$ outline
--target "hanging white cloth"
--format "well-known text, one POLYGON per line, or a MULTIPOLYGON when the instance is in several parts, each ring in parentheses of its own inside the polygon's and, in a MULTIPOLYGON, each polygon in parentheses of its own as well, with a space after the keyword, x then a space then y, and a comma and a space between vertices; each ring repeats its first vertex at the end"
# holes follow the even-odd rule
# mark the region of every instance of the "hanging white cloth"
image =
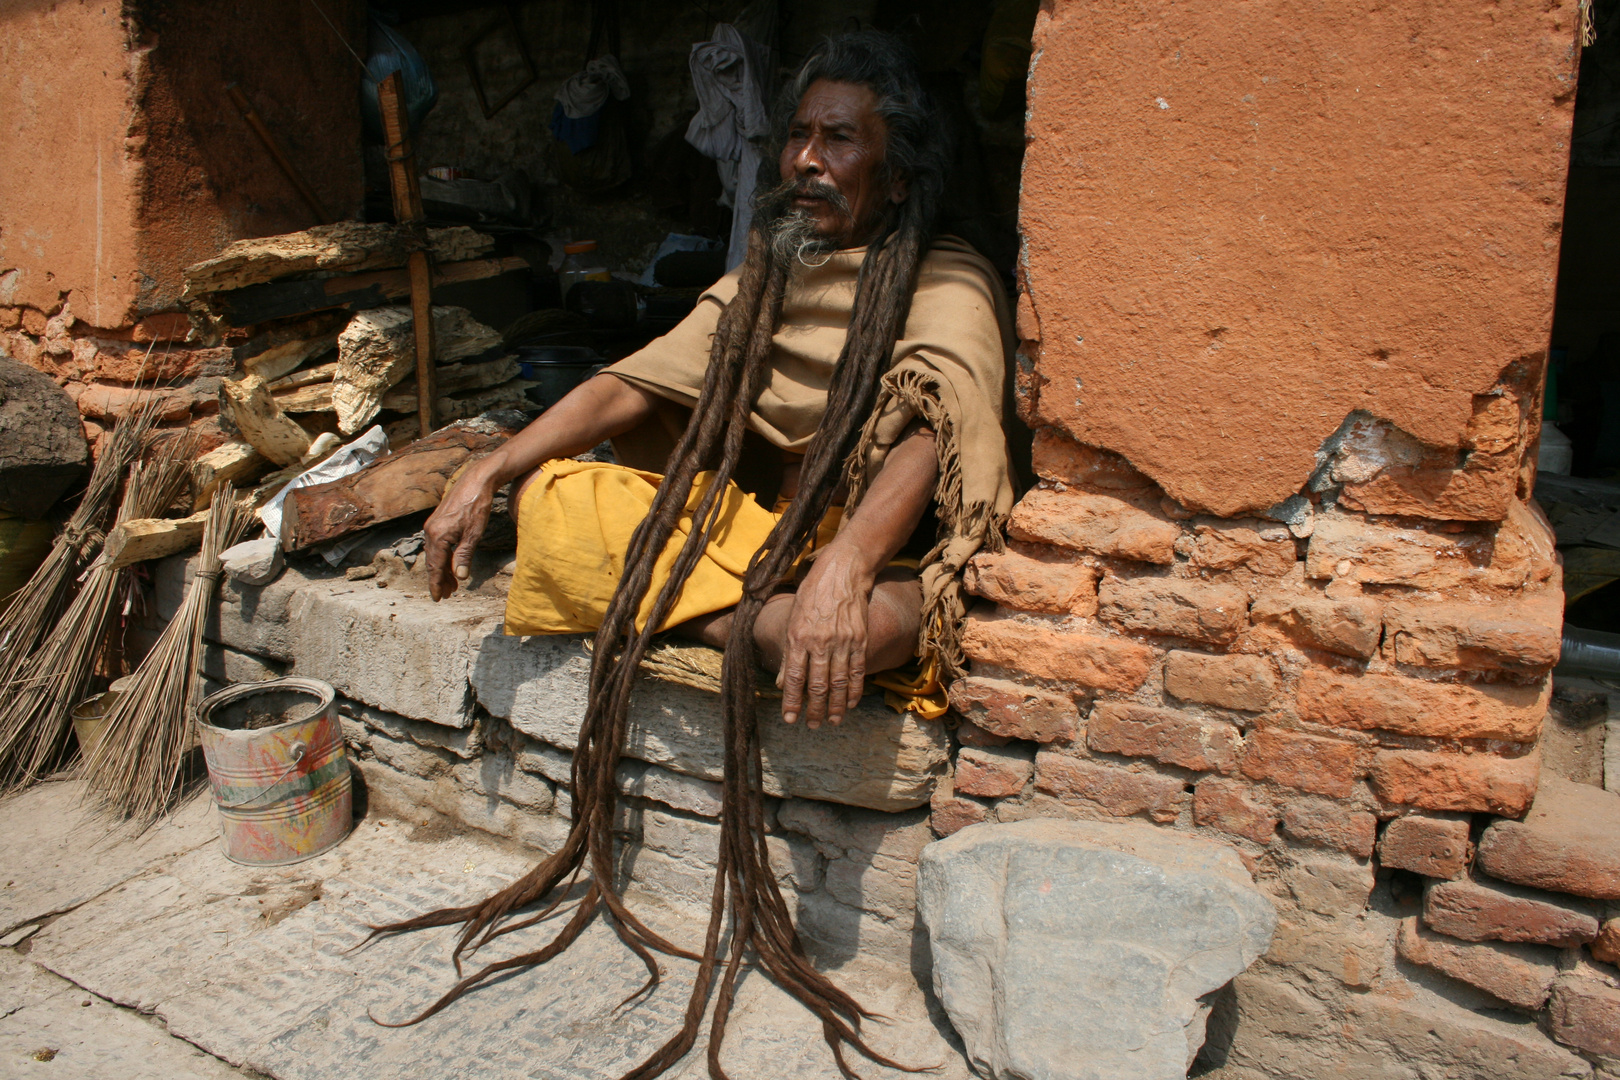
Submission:
POLYGON ((761 159, 759 147, 769 132, 769 118, 765 98, 765 81, 769 60, 767 47, 728 24, 717 24, 711 40, 694 45, 688 58, 700 109, 689 125, 686 141, 717 163, 719 175, 734 211, 727 260, 728 270, 739 264, 745 255, 755 185, 761 159))
POLYGON ((589 61, 584 68, 568 78, 554 96, 562 106, 564 113, 569 119, 580 119, 595 115, 605 104, 610 93, 617 100, 625 100, 630 94, 629 85, 616 59, 610 53, 589 61))

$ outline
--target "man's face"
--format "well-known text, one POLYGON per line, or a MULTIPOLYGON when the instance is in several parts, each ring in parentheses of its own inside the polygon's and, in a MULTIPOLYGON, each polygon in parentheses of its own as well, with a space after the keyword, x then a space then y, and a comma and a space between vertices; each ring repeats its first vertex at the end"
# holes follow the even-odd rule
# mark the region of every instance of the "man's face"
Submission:
POLYGON ((810 85, 797 107, 779 163, 781 179, 805 185, 791 200, 792 209, 810 215, 817 238, 838 248, 853 246, 867 242, 887 203, 905 200, 905 183, 886 181, 882 167, 886 153, 887 126, 876 110, 877 96, 870 88, 853 84, 820 80, 810 85), (847 203, 847 212, 815 189, 827 185, 847 203))

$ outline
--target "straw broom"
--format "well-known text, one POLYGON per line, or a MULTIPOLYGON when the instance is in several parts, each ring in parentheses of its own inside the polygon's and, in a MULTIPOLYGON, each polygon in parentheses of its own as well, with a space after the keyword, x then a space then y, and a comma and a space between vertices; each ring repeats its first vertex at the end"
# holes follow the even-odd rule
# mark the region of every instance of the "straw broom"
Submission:
POLYGON ((194 716, 201 699, 202 634, 222 572, 221 552, 238 541, 254 518, 250 504, 237 499, 231 486, 223 484, 215 495, 204 532, 198 564, 184 602, 109 713, 99 743, 83 768, 89 796, 108 813, 146 827, 168 811, 179 789, 184 760, 193 743, 194 716))
POLYGON ((140 454, 157 418, 155 403, 127 413, 118 420, 108 445, 95 463, 85 492, 64 530, 57 537, 49 554, 27 583, 0 604, 0 699, 10 698, 18 671, 45 641, 68 602, 83 567, 99 553, 124 474, 140 454))
MULTIPOLYGON (((0 711, 0 792, 29 786, 50 773, 59 762, 71 729, 71 710, 85 695, 105 645, 120 595, 124 595, 132 578, 130 570, 116 570, 101 558, 84 573, 82 587, 41 647, 17 667, 0 711)), ((187 484, 194 440, 188 437, 168 440, 151 462, 131 465, 117 521, 158 516, 172 504, 187 484)))

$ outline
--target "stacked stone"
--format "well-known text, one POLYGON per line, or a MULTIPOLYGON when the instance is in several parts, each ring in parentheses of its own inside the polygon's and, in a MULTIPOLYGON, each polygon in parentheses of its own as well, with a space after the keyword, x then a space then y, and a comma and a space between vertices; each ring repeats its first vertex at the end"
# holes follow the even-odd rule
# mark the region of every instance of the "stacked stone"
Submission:
POLYGON ((187 314, 176 312, 153 314, 131 324, 113 328, 96 327, 75 317, 68 302, 54 311, 0 305, 0 351, 51 376, 77 403, 93 453, 120 417, 157 399, 160 426, 191 429, 200 440, 200 453, 215 448, 230 437, 220 425, 220 386, 223 378, 239 374, 239 365, 231 345, 202 346, 187 314))

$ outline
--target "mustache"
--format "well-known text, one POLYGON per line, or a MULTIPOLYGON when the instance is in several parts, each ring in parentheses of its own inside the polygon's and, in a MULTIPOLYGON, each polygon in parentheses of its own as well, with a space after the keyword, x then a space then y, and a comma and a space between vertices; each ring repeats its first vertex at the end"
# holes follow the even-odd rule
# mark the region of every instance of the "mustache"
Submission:
POLYGON ((848 199, 830 183, 814 178, 793 178, 763 192, 759 195, 757 210, 770 219, 792 211, 792 201, 797 198, 811 198, 824 200, 836 211, 847 216, 852 213, 848 199))

